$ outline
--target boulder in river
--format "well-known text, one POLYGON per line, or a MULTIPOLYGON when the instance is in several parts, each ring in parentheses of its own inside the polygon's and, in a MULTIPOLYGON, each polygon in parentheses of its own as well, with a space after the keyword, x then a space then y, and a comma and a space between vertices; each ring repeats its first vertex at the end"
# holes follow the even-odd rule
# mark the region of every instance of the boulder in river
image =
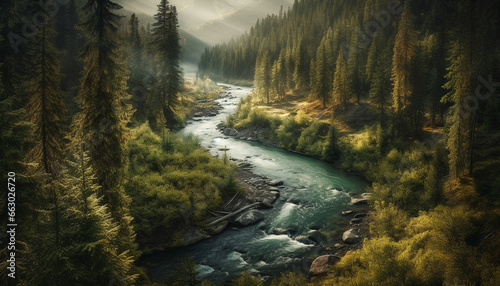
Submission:
POLYGON ((361 198, 359 199, 354 198, 351 200, 351 204, 354 205, 359 205, 368 204, 368 199, 361 198))
POLYGON ((261 202, 260 207, 264 209, 268 209, 273 208, 273 206, 271 202, 267 199, 265 199, 261 202))
POLYGON ((343 210, 342 215, 344 215, 344 216, 352 214, 354 212, 351 210, 346 210, 348 211, 344 211, 343 210))
POLYGON ((362 222, 362 218, 354 218, 350 220, 350 224, 352 225, 354 224, 358 224, 362 222))
POLYGON ((349 230, 344 232, 342 236, 342 239, 344 243, 349 244, 354 244, 360 241, 361 239, 361 237, 355 229, 351 229, 349 230))
POLYGON ((367 216, 367 213, 359 213, 355 215, 354 218, 362 218, 367 216))
POLYGON ((280 186, 284 184, 284 182, 280 180, 272 180, 268 182, 268 185, 270 186, 277 187, 275 186, 280 186))
POLYGON ((260 211, 256 210, 250 210, 242 214, 235 219, 234 223, 241 226, 247 226, 262 221, 264 218, 264 216, 260 211))
POLYGON ((283 228, 276 228, 272 229, 271 233, 277 235, 279 235, 288 234, 288 230, 283 228))
POLYGON ((327 241, 327 237, 324 234, 317 230, 314 230, 310 232, 309 231, 308 238, 316 244, 320 244, 327 241))
POLYGON ((182 233, 183 238, 185 246, 186 245, 190 245, 210 237, 211 236, 209 236, 198 229, 193 227, 189 227, 185 229, 184 229, 182 233))
POLYGON ((295 237, 295 240, 299 242, 304 244, 311 245, 315 244, 315 242, 310 239, 309 236, 305 236, 306 235, 302 236, 299 236, 295 237))
POLYGON ((335 255, 324 255, 316 258, 313 262, 308 273, 313 276, 325 275, 331 270, 331 266, 335 264, 336 262, 340 261, 340 257, 339 257, 335 255))
POLYGON ((236 129, 232 128, 226 128, 223 130, 223 134, 225 135, 232 136, 236 136, 238 135, 238 131, 236 129))

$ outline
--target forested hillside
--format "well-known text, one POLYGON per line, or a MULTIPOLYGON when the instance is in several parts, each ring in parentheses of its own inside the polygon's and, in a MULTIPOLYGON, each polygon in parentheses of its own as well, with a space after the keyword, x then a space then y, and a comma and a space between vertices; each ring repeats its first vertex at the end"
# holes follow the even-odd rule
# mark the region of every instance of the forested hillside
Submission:
POLYGON ((425 1, 380 1, 304 0, 295 2, 292 8, 260 19, 247 33, 235 40, 206 49, 199 64, 199 75, 226 81, 252 80, 255 88, 253 96, 241 102, 235 115, 228 119, 227 126, 235 128, 241 133, 256 126, 260 141, 275 142, 280 147, 320 158, 367 178, 372 184, 368 191, 372 193, 370 227, 370 238, 364 241, 363 249, 349 253, 333 267, 327 278, 314 278, 311 283, 318 285, 437 285, 454 283, 460 285, 496 285, 500 278, 498 244, 500 240, 499 227, 499 187, 500 154, 498 150, 500 127, 500 93, 498 89, 500 54, 500 26, 498 19, 500 5, 499 1, 425 1))
POLYGON ((181 67, 181 44, 176 7, 165 0, 158 1, 158 10, 150 27, 146 28, 133 13, 125 17, 120 5, 108 0, 72 1, 2 1, 0 5, 0 103, 2 126, 0 141, 4 155, 0 161, 1 179, 9 185, 2 191, 1 212, 2 226, 2 233, 7 235, 1 237, 1 285, 139 285, 150 284, 148 276, 136 263, 143 250, 159 247, 172 247, 186 244, 183 234, 185 230, 204 226, 207 211, 218 207, 226 196, 231 198, 240 189, 227 162, 213 157, 192 137, 185 138, 173 132, 184 126, 186 114, 197 98, 216 95, 220 88, 202 81, 204 93, 195 83, 185 84, 181 67), (202 187, 207 192, 193 192, 202 187))

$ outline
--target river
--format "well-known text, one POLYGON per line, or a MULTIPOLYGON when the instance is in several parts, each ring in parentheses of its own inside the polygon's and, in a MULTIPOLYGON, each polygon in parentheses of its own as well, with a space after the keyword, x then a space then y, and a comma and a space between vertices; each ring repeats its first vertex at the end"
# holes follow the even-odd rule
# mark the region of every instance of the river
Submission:
POLYGON ((254 142, 243 141, 225 136, 216 129, 216 125, 234 112, 240 99, 248 95, 253 89, 224 84, 233 97, 217 100, 224 107, 217 116, 204 118, 200 121, 189 123, 182 132, 196 134, 201 140, 201 144, 214 155, 221 155, 219 149, 228 148, 228 156, 235 159, 246 160, 254 166, 252 171, 257 174, 285 181, 285 187, 281 190, 279 199, 271 210, 263 210, 267 218, 259 224, 243 228, 229 228, 214 237, 190 246, 155 253, 145 256, 142 261, 148 261, 148 271, 152 281, 160 281, 169 275, 184 258, 192 257, 199 265, 199 279, 207 279, 218 284, 238 276, 241 272, 246 271, 263 277, 291 271, 299 272, 308 270, 308 263, 305 259, 319 255, 324 246, 302 243, 292 239, 297 236, 306 235, 312 232, 311 228, 319 228, 324 238, 323 244, 332 245, 340 238, 339 229, 344 226, 341 212, 352 208, 348 192, 363 193, 366 185, 364 181, 335 168, 321 161, 275 148, 267 147, 254 142), (297 233, 292 236, 283 234, 279 235, 271 234, 274 228, 294 229, 297 233))

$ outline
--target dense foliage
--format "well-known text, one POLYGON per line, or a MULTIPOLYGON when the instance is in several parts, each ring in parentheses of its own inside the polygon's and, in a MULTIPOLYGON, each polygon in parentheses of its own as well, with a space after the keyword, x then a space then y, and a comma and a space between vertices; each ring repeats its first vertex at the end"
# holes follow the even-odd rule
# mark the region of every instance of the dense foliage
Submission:
POLYGON ((243 101, 235 114, 228 119, 229 125, 241 130, 255 125, 268 131, 260 133, 261 140, 270 140, 266 136, 274 137, 280 147, 323 158, 372 181, 372 209, 371 239, 365 241, 364 249, 348 254, 327 279, 312 279, 312 285, 415 285, 468 284, 495 285, 499 280, 498 252, 494 250, 498 243, 499 199, 497 190, 500 155, 497 149, 499 129, 498 115, 500 111, 498 88, 493 88, 500 61, 498 13, 500 9, 499 1, 378 1, 325 1, 305 0, 295 2, 292 8, 259 20, 248 33, 239 38, 206 50, 200 62, 200 74, 226 79, 255 77, 254 99, 243 101), (292 104, 298 108, 278 116, 265 111, 292 104), (285 67, 284 76, 277 72, 271 73, 271 84, 263 80, 270 67, 285 67), (296 104, 297 99, 305 101, 304 93, 309 95, 306 103, 296 104), (332 115, 332 120, 324 121, 324 114, 332 115), (366 114, 378 114, 379 121, 371 116, 366 114))
POLYGON ((144 124, 133 130, 133 138, 128 145, 129 154, 128 179, 126 186, 127 192, 132 199, 131 210, 138 239, 143 245, 158 247, 166 246, 170 247, 184 245, 183 232, 193 226, 203 226, 209 210, 215 210, 220 207, 224 199, 229 199, 240 190, 233 173, 233 168, 227 162, 214 158, 200 146, 196 138, 190 137, 183 138, 173 133, 166 133, 164 140, 150 130, 148 125, 144 124))
MULTIPOLYGON (((223 200, 240 190, 228 161, 215 159, 194 138, 183 138, 168 131, 163 132, 163 140, 151 130, 146 120, 152 118, 155 131, 182 126, 181 116, 198 97, 218 92, 210 80, 197 80, 181 98, 183 75, 179 65, 181 51, 176 9, 166 1, 161 1, 158 22, 151 33, 142 29, 135 13, 124 21, 119 4, 106 0, 71 1, 2 1, 0 8, 0 105, 2 124, 0 142, 4 152, 0 164, 4 181, 15 172, 17 190, 16 219, 23 222, 16 230, 16 285, 140 285, 150 283, 145 271, 134 264, 142 251, 151 245, 176 246, 184 243, 179 234, 187 227, 204 229, 207 211, 220 206, 223 200), (169 233, 159 242, 145 239, 165 232, 169 233)), ((9 249, 2 238, 0 281, 3 285, 15 281, 7 276, 9 249)), ((7 201, 1 200, 1 219, 7 221, 7 201)))

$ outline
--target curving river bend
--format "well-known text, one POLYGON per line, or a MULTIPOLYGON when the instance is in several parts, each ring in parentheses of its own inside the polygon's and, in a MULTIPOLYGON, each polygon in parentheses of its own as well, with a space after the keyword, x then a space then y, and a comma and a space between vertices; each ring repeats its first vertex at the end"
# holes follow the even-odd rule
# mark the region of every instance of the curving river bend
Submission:
POLYGON ((190 246, 154 253, 141 259, 148 262, 149 275, 153 281, 160 281, 167 277, 183 259, 191 257, 200 265, 198 278, 220 283, 238 276, 243 271, 262 276, 273 276, 279 273, 292 271, 299 272, 308 270, 305 258, 317 256, 323 247, 299 242, 293 239, 298 236, 306 235, 311 232, 311 227, 320 229, 326 241, 331 243, 339 238, 339 221, 343 221, 340 212, 351 208, 348 192, 363 193, 366 183, 361 179, 347 174, 321 161, 282 150, 224 136, 216 129, 216 125, 234 112, 240 99, 250 94, 253 89, 224 84, 235 98, 224 98, 217 101, 224 107, 216 117, 207 117, 200 121, 190 123, 182 132, 194 134, 200 138, 202 145, 216 156, 219 149, 226 147, 230 158, 246 160, 254 166, 253 173, 285 181, 285 188, 281 190, 279 199, 271 210, 263 210, 267 218, 259 224, 243 228, 229 228, 214 237, 190 246), (292 236, 270 234, 273 228, 293 228, 297 233, 292 236))

